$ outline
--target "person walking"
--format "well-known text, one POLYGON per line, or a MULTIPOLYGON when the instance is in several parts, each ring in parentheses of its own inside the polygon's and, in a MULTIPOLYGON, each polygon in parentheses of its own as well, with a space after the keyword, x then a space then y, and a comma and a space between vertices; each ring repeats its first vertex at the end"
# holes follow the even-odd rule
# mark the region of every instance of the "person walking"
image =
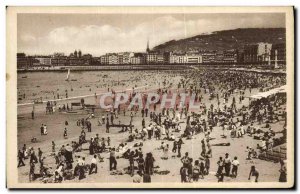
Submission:
POLYGON ((23 160, 24 159, 24 155, 22 151, 20 149, 18 152, 18 162, 19 160, 18 165, 17 167, 24 166, 25 166, 25 164, 23 160))

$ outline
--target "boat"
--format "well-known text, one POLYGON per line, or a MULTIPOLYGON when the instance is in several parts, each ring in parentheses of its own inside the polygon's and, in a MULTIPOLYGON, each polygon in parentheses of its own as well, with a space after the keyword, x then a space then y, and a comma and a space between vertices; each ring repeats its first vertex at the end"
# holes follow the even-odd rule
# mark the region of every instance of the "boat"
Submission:
POLYGON ((33 104, 43 104, 43 101, 40 101, 37 100, 33 101, 33 104))
POLYGON ((22 78, 27 78, 27 76, 22 76, 22 78))
POLYGON ((70 69, 68 69, 68 72, 67 77, 65 81, 69 81, 70 73, 70 69))
POLYGON ((71 81, 77 81, 77 79, 71 79, 71 81))

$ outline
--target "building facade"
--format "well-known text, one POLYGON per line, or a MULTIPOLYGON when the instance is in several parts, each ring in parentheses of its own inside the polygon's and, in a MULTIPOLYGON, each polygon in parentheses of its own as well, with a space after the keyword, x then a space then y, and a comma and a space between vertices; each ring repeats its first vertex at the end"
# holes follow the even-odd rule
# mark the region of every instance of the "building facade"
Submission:
POLYGON ((156 64, 157 62, 158 53, 154 51, 150 51, 146 53, 146 63, 149 64, 156 64))
POLYGON ((142 53, 133 53, 135 54, 131 57, 130 58, 130 64, 145 64, 145 55, 142 53))
POLYGON ((105 65, 109 64, 109 58, 107 54, 105 55, 100 56, 100 64, 105 65))
POLYGON ((54 55, 51 59, 51 66, 64 66, 66 65, 68 61, 67 56, 56 56, 54 55))
POLYGON ((47 66, 51 66, 51 57, 49 56, 35 56, 34 58, 37 60, 32 64, 36 65, 47 66))
POLYGON ((201 53, 203 57, 203 63, 215 63, 216 59, 216 52, 214 51, 201 51, 201 53))
POLYGON ((244 62, 248 63, 255 62, 262 62, 266 63, 270 62, 270 58, 271 54, 272 44, 268 43, 260 43, 253 45, 249 45, 245 47, 244 52, 244 62))
POLYGON ((186 54, 176 54, 171 52, 169 58, 170 65, 171 64, 185 64, 187 63, 187 59, 186 54))
POLYGON ((276 66, 286 66, 286 45, 283 43, 277 43, 279 44, 275 44, 272 46, 271 53, 271 63, 276 66))
POLYGON ((225 50, 223 53, 223 63, 237 63, 238 59, 238 54, 237 50, 233 49, 231 50, 225 50))
POLYGON ((186 56, 186 63, 191 64, 198 64, 203 63, 203 60, 202 55, 193 53, 191 54, 187 53, 186 56))
POLYGON ((30 56, 26 56, 26 54, 24 53, 17 53, 17 68, 20 69, 26 69, 34 65, 32 64, 38 61, 37 60, 30 56))

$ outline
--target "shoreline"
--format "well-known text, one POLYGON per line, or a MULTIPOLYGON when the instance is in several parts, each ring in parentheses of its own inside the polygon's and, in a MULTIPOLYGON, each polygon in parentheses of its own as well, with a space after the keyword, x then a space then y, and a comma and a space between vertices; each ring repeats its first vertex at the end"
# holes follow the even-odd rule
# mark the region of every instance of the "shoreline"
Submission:
POLYGON ((150 65, 152 66, 146 65, 114 65, 110 66, 68 66, 52 67, 33 69, 17 69, 17 73, 38 72, 65 72, 69 69, 72 71, 143 71, 147 70, 154 71, 162 71, 160 70, 169 71, 175 71, 202 69, 211 69, 224 70, 243 71, 259 73, 287 74, 286 73, 286 71, 282 69, 266 69, 252 68, 245 66, 231 66, 229 67, 225 65, 218 66, 196 65, 160 65, 162 66, 154 65, 150 65))

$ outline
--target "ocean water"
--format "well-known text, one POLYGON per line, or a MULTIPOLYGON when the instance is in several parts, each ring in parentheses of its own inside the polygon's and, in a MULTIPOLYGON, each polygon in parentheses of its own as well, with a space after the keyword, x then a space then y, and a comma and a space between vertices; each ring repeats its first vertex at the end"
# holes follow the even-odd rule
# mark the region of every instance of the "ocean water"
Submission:
POLYGON ((97 103, 97 99, 95 99, 95 93, 98 95, 112 90, 117 91, 128 91, 134 88, 141 88, 140 90, 151 87, 156 88, 160 87, 160 83, 167 79, 170 83, 180 79, 182 72, 166 71, 107 71, 103 72, 99 71, 75 71, 70 73, 69 81, 66 81, 67 76, 67 72, 26 72, 18 73, 17 85, 18 97, 18 114, 28 113, 32 111, 33 108, 32 101, 44 101, 44 104, 35 104, 35 111, 45 111, 45 101, 50 101, 55 100, 59 103, 65 104, 67 102, 80 102, 80 98, 76 98, 79 96, 85 96, 85 102, 91 104, 97 103), (75 97, 76 99, 71 99, 75 97))

